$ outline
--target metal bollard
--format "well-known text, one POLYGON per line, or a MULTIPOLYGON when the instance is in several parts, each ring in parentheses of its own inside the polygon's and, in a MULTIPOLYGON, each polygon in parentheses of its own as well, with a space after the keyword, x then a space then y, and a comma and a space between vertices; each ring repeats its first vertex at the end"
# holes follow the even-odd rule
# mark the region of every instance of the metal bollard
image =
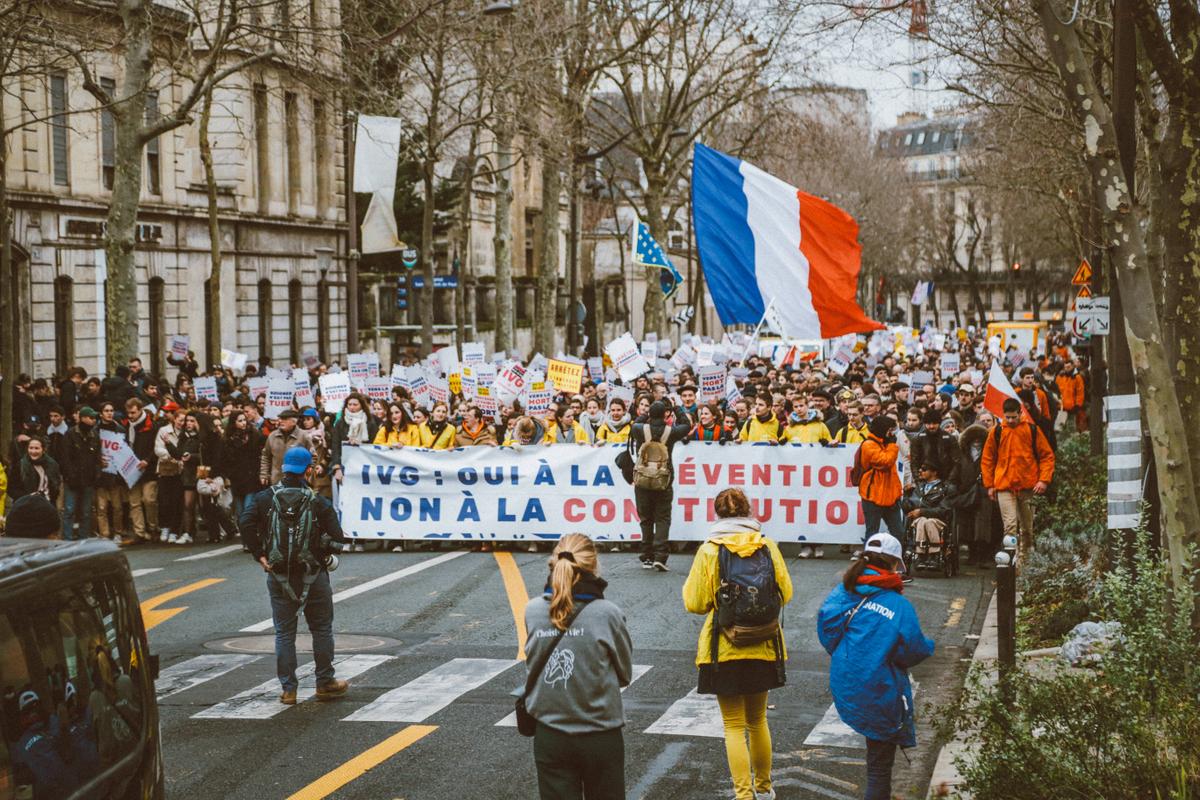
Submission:
POLYGON ((998 658, 1001 670, 1006 671, 1014 667, 1016 663, 1016 579, 1017 569, 1015 555, 1017 544, 1016 536, 1004 536, 1003 549, 995 555, 996 567, 997 597, 998 658))

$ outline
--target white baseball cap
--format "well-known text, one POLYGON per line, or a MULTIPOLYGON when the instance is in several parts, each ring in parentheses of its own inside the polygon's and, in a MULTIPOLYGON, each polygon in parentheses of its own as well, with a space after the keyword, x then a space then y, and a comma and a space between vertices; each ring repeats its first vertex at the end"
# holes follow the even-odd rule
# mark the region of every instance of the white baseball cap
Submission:
POLYGON ((864 548, 864 552, 876 552, 893 557, 900 562, 901 570, 905 570, 903 559, 903 549, 901 543, 893 536, 887 533, 876 533, 869 538, 864 548))

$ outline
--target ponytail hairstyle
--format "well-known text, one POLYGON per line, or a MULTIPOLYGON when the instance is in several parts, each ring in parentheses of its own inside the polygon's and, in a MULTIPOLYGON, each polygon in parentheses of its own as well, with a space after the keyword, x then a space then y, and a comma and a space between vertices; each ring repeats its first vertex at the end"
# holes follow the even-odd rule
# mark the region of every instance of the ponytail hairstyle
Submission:
POLYGON ((586 535, 579 533, 571 533, 560 539, 554 549, 549 562, 551 594, 550 609, 550 620, 557 630, 566 630, 566 623, 574 611, 573 590, 575 584, 584 572, 598 574, 597 552, 594 542, 586 535))

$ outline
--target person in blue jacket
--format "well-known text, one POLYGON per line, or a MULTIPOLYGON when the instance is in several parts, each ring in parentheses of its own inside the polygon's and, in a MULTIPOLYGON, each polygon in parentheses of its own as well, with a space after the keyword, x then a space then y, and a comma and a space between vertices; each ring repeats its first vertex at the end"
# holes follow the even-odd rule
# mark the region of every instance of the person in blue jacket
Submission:
POLYGON ((885 532, 871 536, 859 558, 854 562, 824 602, 818 614, 818 636, 823 647, 831 654, 830 687, 839 716, 846 724, 867 739, 867 776, 864 800, 889 800, 891 796, 891 776, 897 746, 908 748, 916 745, 912 690, 907 670, 934 653, 934 642, 923 635, 914 607, 902 594, 902 546, 896 538, 885 532))

